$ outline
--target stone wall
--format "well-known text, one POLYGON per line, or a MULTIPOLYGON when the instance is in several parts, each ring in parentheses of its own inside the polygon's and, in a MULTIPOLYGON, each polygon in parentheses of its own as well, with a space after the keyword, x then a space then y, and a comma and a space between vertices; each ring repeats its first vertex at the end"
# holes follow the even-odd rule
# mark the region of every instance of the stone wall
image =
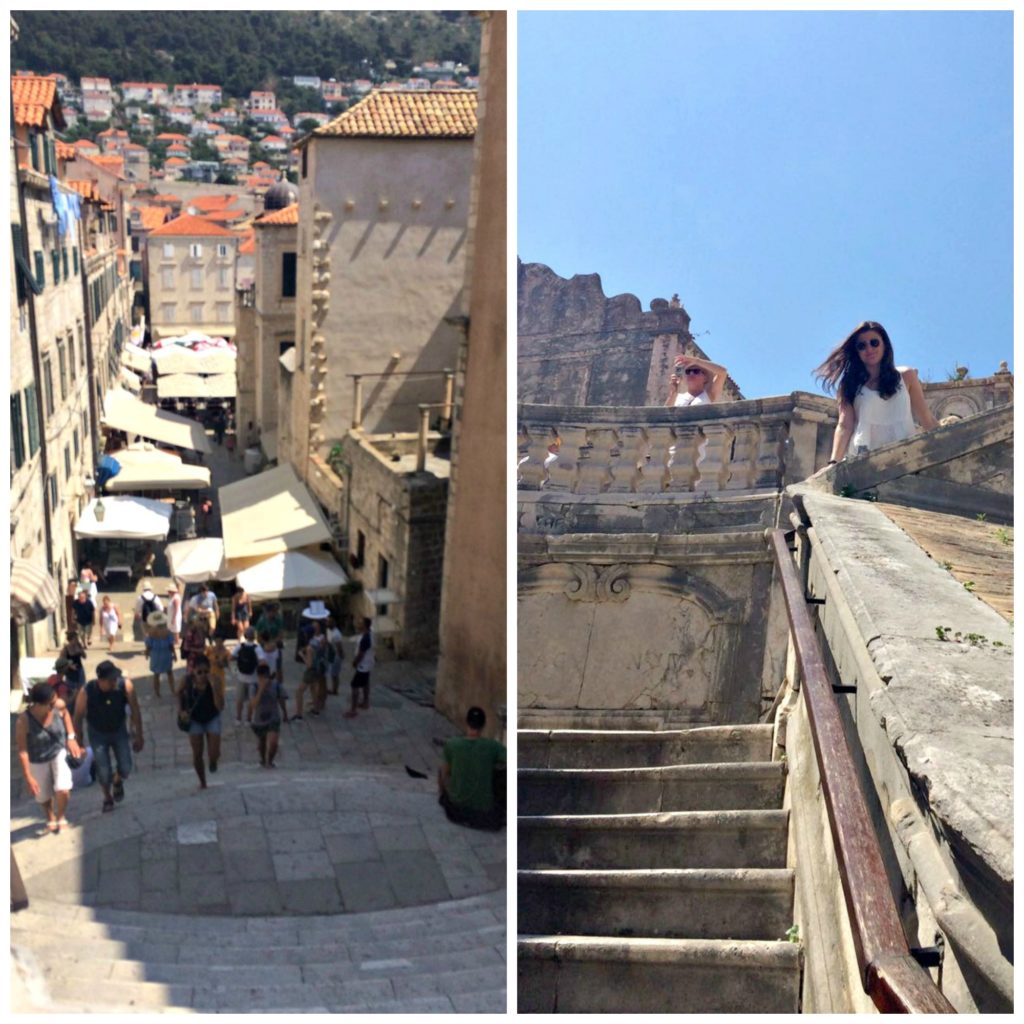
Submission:
POLYGON ((442 593, 441 644, 435 700, 437 709, 460 725, 469 706, 481 706, 487 715, 486 734, 503 739, 508 687, 506 660, 507 586, 507 466, 503 453, 507 451, 506 376, 507 344, 506 202, 507 146, 507 12, 493 11, 482 14, 481 85, 471 206, 467 282, 469 324, 457 374, 447 535, 442 593))
POLYGON ((415 435, 397 435, 386 438, 369 438, 353 430, 342 443, 341 466, 347 486, 347 533, 351 553, 357 553, 360 532, 363 538, 363 565, 350 565, 349 575, 367 590, 383 587, 380 558, 384 558, 388 564, 387 585, 401 600, 388 606, 387 617, 393 624, 396 648, 406 657, 428 657, 437 653, 448 480, 428 472, 416 473, 394 468, 391 454, 406 455, 415 451, 415 435))
MULTIPOLYGON (((689 330, 690 318, 683 307, 662 299, 652 300, 650 311, 643 311, 638 297, 627 294, 605 297, 598 274, 562 278, 542 264, 518 262, 518 398, 523 402, 572 406, 635 406, 664 405, 675 356, 685 353, 706 357, 689 330)), ((730 377, 723 400, 736 400, 743 397, 730 377)))

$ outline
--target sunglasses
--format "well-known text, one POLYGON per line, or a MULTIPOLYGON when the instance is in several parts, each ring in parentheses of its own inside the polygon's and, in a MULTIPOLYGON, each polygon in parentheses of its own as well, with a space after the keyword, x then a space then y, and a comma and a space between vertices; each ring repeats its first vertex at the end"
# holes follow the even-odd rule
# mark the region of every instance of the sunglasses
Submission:
POLYGON ((689 367, 683 372, 686 376, 702 374, 705 372, 701 369, 696 367, 689 367))
POLYGON ((875 338, 867 340, 856 341, 856 350, 860 352, 864 351, 869 345, 873 349, 877 348, 882 344, 881 339, 875 338))

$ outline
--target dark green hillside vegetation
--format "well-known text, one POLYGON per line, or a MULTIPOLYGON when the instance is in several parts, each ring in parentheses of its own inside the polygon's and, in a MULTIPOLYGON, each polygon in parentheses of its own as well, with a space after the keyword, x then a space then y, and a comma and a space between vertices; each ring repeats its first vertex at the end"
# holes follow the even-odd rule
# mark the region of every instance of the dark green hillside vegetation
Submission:
POLYGON ((291 75, 311 75, 341 79, 364 77, 376 80, 408 76, 413 65, 426 60, 454 60, 478 70, 480 28, 478 20, 466 12, 404 11, 381 12, 321 11, 32 11, 12 11, 21 33, 11 49, 12 70, 30 69, 38 73, 62 72, 76 83, 82 75, 108 77, 113 81, 164 81, 170 85, 195 82, 220 84, 228 96, 247 96, 251 89, 279 88, 285 111, 301 110, 310 101, 309 91, 292 86, 291 75), (397 64, 394 70, 384 69, 389 58, 397 64))

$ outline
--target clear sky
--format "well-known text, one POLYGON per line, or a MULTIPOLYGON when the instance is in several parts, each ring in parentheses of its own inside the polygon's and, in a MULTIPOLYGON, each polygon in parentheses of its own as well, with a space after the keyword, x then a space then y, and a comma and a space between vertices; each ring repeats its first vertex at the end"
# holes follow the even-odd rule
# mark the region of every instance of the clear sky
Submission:
POLYGON ((728 369, 747 398, 818 390, 811 371, 858 322, 877 319, 891 335, 898 364, 916 366, 925 380, 944 380, 958 363, 978 377, 993 373, 1004 358, 1013 369, 1012 16, 1009 12, 735 12, 579 13, 525 12, 518 15, 518 252, 523 261, 544 263, 563 276, 597 272, 607 295, 633 292, 643 304, 679 293, 700 347, 728 369))

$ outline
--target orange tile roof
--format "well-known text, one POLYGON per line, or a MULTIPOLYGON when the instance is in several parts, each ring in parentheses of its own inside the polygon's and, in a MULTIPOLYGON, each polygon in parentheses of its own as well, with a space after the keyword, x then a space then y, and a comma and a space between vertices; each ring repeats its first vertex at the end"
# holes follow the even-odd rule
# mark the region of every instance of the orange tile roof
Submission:
POLYGON ((84 198, 100 202, 100 197, 97 186, 94 182, 85 180, 67 180, 66 184, 84 198))
POLYGON ((63 126, 63 118, 58 100, 55 80, 38 76, 16 75, 11 78, 15 124, 41 128, 45 123, 45 114, 52 109, 59 128, 63 126))
POLYGON ((187 165, 188 161, 183 158, 175 156, 168 158, 165 162, 165 166, 180 166, 187 165))
POLYGON ((293 203, 287 207, 269 212, 256 219, 253 223, 259 226, 296 226, 298 223, 298 203, 293 203))
POLYGON ((153 199, 154 202, 173 205, 182 203, 181 197, 171 194, 154 194, 153 199))
POLYGON ((255 230, 249 229, 241 234, 241 240, 238 251, 240 255, 251 255, 255 253, 256 246, 255 241, 255 230))
POLYGON ((203 218, 211 221, 228 223, 244 219, 249 215, 241 208, 230 209, 218 210, 203 212, 200 214, 203 218))
POLYGON ((87 149, 94 150, 98 152, 100 147, 94 141, 82 138, 71 144, 75 147, 83 151, 87 149))
POLYGON ((189 201, 188 205, 204 212, 215 210, 221 210, 236 203, 238 196, 233 194, 218 194, 214 195, 198 196, 189 201))
POLYGON ((119 155, 88 155, 82 154, 84 159, 119 177, 123 177, 124 161, 123 157, 119 155))
POLYGON ((143 229, 151 232, 165 223, 168 212, 166 208, 158 207, 141 207, 138 211, 140 215, 141 224, 143 229))
POLYGON ((60 159, 67 160, 74 160, 78 154, 78 151, 74 145, 65 143, 60 140, 56 140, 55 145, 56 156, 60 159))
POLYGON ((164 132, 156 136, 154 141, 163 141, 167 140, 182 141, 187 141, 188 137, 184 135, 177 133, 164 132))
POLYGON ((455 138, 472 138, 477 130, 477 90, 432 90, 382 91, 374 90, 358 103, 326 125, 313 130, 311 137, 455 138))
POLYGON ((151 237, 164 236, 219 236, 234 237, 235 233, 228 230, 204 218, 188 214, 182 215, 162 225, 151 233, 151 237))

